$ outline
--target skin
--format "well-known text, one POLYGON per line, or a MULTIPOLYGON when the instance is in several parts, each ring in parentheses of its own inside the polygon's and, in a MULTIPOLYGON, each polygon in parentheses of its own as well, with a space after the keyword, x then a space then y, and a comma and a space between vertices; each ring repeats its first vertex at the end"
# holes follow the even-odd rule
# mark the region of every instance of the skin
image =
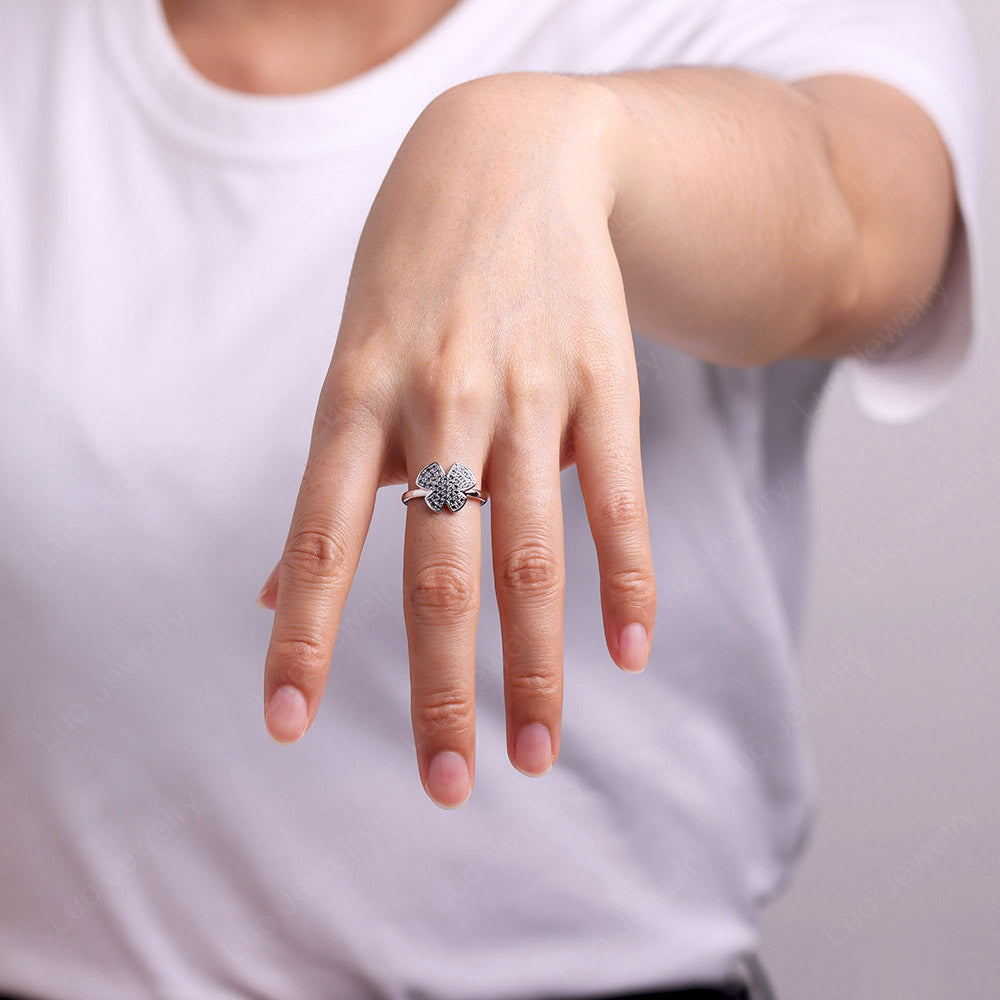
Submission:
MULTIPOLYGON (((559 754, 565 576, 559 470, 576 463, 598 559, 608 653, 621 669, 639 673, 647 662, 656 612, 656 593, 640 459, 638 382, 630 327, 701 359, 729 365, 759 365, 794 357, 836 357, 860 350, 930 293, 941 277, 957 212, 949 156, 926 114, 905 95, 877 81, 836 74, 786 84, 736 69, 684 67, 595 76, 512 72, 461 84, 433 100, 405 137, 378 193, 357 247, 340 329, 318 404, 307 463, 282 555, 258 600, 276 613, 265 661, 265 720, 272 738, 289 743, 302 737, 318 709, 344 604, 359 560, 379 487, 411 484, 427 462, 463 460, 490 495, 494 586, 501 618, 509 759, 525 775, 544 774, 559 754), (334 468, 360 454, 371 456, 350 496, 338 487, 334 468)), ((420 780, 429 796, 443 808, 459 807, 471 792, 475 768, 474 672, 481 564, 479 504, 436 514, 416 500, 406 508, 403 590, 410 663, 412 721, 420 780)), ((296 94, 345 80, 420 35, 453 4, 300 0, 167 0, 164 9, 181 46, 203 75, 234 89, 296 94)))
POLYGON ((303 94, 340 83, 384 61, 418 38, 456 4, 454 0, 261 0, 161 0, 165 15, 179 46, 191 62, 204 76, 229 89, 262 94, 303 94))

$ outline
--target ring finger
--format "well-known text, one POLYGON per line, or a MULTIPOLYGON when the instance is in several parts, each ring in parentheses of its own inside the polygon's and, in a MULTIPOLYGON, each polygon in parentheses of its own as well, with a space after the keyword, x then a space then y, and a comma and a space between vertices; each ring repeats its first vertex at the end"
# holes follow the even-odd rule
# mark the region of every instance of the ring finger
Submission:
MULTIPOLYGON (((458 512, 446 506, 433 512, 422 497, 407 503, 403 568, 404 607, 410 667, 411 717, 421 780, 429 796, 444 809, 460 806, 470 795, 475 769, 475 662, 481 568, 481 533, 480 502, 470 498, 458 512)), ((420 470, 436 459, 447 474, 456 459, 467 465, 479 481, 483 450, 470 446, 471 435, 438 432, 427 448, 406 450, 417 460, 408 464, 409 481, 414 483, 420 470)))

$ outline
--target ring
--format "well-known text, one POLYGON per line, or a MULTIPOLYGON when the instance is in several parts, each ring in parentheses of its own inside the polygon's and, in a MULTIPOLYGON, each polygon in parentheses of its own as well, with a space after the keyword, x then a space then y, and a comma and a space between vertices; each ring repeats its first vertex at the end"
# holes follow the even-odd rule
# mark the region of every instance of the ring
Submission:
POLYGON ((477 499, 481 506, 486 504, 488 497, 476 488, 476 481, 470 469, 459 462, 454 462, 446 475, 440 463, 435 461, 425 466, 416 477, 416 488, 407 491, 400 497, 405 506, 412 499, 423 497, 431 510, 436 512, 441 510, 447 505, 452 512, 458 512, 465 504, 467 499, 477 499))

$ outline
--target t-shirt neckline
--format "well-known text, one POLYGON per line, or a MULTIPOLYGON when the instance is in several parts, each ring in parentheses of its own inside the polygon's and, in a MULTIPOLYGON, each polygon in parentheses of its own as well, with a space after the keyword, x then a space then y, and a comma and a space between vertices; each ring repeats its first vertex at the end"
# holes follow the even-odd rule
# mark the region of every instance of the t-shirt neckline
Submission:
POLYGON ((266 161, 285 161, 372 148, 390 136, 398 140, 432 98, 456 81, 452 57, 465 37, 483 37, 484 22, 494 16, 499 5, 490 0, 460 0, 411 44, 361 74, 327 88, 303 94, 283 95, 248 94, 218 85, 197 71, 185 56, 168 25, 160 0, 98 0, 111 56, 123 74, 129 88, 148 113, 191 149, 230 158, 266 161))

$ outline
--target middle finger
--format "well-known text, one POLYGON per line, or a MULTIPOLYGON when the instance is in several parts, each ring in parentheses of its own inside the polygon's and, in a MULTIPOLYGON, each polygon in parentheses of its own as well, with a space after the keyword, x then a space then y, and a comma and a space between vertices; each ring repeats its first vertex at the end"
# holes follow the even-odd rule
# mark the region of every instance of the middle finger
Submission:
POLYGON ((562 425, 549 405, 550 417, 544 417, 538 406, 512 419, 510 432, 495 442, 490 458, 494 580, 501 622, 508 757, 515 767, 532 777, 548 772, 558 755, 563 693, 563 618, 565 583, 565 567, 560 470, 562 425))

